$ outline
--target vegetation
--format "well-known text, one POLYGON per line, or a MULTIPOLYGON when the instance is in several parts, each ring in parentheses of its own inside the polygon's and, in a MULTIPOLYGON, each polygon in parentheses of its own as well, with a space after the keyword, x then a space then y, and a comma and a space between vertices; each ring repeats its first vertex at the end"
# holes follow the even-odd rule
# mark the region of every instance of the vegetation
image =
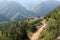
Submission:
POLYGON ((46 14, 46 17, 47 21, 46 21, 48 25, 47 24, 47 28, 42 31, 41 35, 40 40, 55 40, 60 34, 60 17, 59 19, 60 15, 60 6, 58 7, 52 11, 51 10, 47 16, 46 14))
POLYGON ((25 19, 27 20, 23 20, 14 22, 10 22, 6 23, 7 22, 3 23, 0 23, 0 40, 27 40, 28 38, 28 36, 31 36, 29 35, 37 30, 36 26, 40 24, 41 23, 39 18, 38 20, 35 19, 25 19))
MULTIPOLYGON (((37 30, 37 26, 41 25, 41 21, 43 20, 41 20, 43 17, 40 19, 41 18, 37 19, 32 19, 34 18, 29 19, 25 19, 20 21, 12 22, 0 22, 0 40, 28 40, 30 38, 28 37, 32 35, 32 33, 33 33, 37 30)), ((60 34, 60 17, 59 19, 60 15, 60 6, 55 9, 49 12, 45 17, 47 25, 47 26, 42 32, 40 38, 40 40, 55 40, 60 34)))

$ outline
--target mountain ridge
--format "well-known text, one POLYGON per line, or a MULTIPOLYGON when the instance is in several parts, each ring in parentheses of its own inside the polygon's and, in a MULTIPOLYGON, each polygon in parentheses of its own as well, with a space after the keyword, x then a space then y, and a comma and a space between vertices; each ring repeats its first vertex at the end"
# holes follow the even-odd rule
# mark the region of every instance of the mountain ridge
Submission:
POLYGON ((17 18, 17 21, 19 18, 22 18, 23 19, 23 16, 24 18, 33 18, 33 17, 36 17, 36 14, 26 9, 25 7, 22 6, 23 6, 13 1, 9 1, 9 2, 7 2, 7 3, 5 2, 5 3, 3 3, 4 5, 0 4, 2 8, 0 9, 0 14, 4 15, 9 18, 10 20, 14 20, 15 19, 16 20, 16 14, 18 18, 17 18), (18 16, 17 14, 19 14, 18 16), (19 15, 21 15, 21 17, 19 15), (13 19, 11 19, 12 17, 13 19), (22 15, 24 15, 22 16, 22 15), (14 17, 15 16, 15 18, 14 17), (3 7, 2 7, 3 6, 3 7))
POLYGON ((43 16, 49 12, 50 11, 54 9, 58 6, 60 5, 60 2, 58 1, 54 1, 56 0, 52 1, 47 1, 43 2, 31 10, 32 11, 35 13, 39 16, 43 16), (54 2, 54 3, 53 4, 53 2, 54 2))

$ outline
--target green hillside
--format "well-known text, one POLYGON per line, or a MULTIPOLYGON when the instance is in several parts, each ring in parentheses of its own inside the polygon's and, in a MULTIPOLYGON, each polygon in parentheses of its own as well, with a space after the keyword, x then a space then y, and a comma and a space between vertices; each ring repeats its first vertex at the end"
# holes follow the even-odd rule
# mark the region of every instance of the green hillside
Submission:
POLYGON ((46 15, 47 23, 48 24, 46 29, 43 30, 41 34, 40 40, 55 40, 60 34, 60 6, 55 9, 49 12, 50 13, 46 15))
POLYGON ((33 33, 37 30, 37 26, 41 24, 41 19, 35 20, 37 19, 27 19, 23 20, 14 22, 2 23, 1 21, 0 26, 0 40, 27 40, 29 38, 27 37, 33 34, 31 33, 33 33))

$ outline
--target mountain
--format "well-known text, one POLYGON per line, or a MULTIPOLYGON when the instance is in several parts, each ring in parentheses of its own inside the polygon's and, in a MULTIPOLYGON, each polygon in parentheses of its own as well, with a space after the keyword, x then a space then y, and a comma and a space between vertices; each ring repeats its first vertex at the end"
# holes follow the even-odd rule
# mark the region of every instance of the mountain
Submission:
POLYGON ((52 0, 54 1, 50 0, 52 1, 45 1, 40 4, 31 10, 39 16, 42 16, 46 14, 50 11, 54 9, 55 8, 60 5, 60 2, 58 1, 52 0))
POLYGON ((9 19, 3 15, 0 14, 0 19, 1 23, 3 21, 9 21, 9 19))
POLYGON ((24 18, 32 18, 36 16, 37 15, 32 12, 28 10, 18 3, 11 1, 7 2, 2 2, 0 5, 1 5, 0 8, 0 14, 4 15, 10 19, 12 22, 12 20, 16 20, 24 18))
MULTIPOLYGON (((39 40, 54 40, 58 38, 60 39, 60 6, 58 6, 58 7, 54 9, 49 12, 48 13, 48 14, 44 16, 39 18, 39 19, 34 18, 32 19, 33 18, 29 19, 23 20, 12 22, 14 21, 10 22, 0 22, 0 39, 3 40, 28 40, 31 35, 35 33, 36 33, 36 31, 40 29, 41 28, 42 28, 42 25, 45 25, 41 23, 43 21, 41 20, 46 20, 45 23, 47 25, 42 31, 40 34, 39 40), (39 26, 41 25, 41 27, 39 26)), ((4 15, 0 15, 1 18, 0 19, 3 17, 3 20, 5 16, 4 15)), ((21 15, 17 14, 15 15, 19 15, 19 16, 21 15)), ((15 16, 12 18, 13 19, 15 16)), ((17 16, 16 18, 18 18, 17 16)), ((6 16, 6 18, 7 18, 7 17, 6 16)))

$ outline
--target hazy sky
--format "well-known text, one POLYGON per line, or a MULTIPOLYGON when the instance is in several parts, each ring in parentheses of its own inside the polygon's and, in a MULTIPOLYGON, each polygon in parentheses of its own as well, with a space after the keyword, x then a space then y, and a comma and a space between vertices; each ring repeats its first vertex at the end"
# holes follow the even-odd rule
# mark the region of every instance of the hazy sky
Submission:
MULTIPOLYGON (((39 4, 44 1, 50 1, 48 0, 13 0, 18 2, 27 8, 30 8, 35 6, 39 4)), ((53 0, 49 0, 51 1, 53 0)))
MULTIPOLYGON (((43 2, 43 1, 47 1, 47 0, 4 0, 4 1, 15 1, 26 7, 27 8, 33 7, 36 6, 37 4, 40 4, 41 2, 43 2)), ((3 0, 0 0, 0 1, 3 1, 3 0)), ((52 0, 50 0, 51 2, 52 0)), ((60 0, 57 1, 60 1, 60 0)), ((48 0, 49 1, 49 0, 48 0)))
POLYGON ((18 2, 27 8, 30 8, 35 6, 44 1, 47 1, 45 0, 12 0, 18 2))
MULTIPOLYGON (((45 0, 3 0, 6 1, 15 1, 19 3, 27 8, 29 8, 35 6, 40 3, 44 1, 47 1, 45 0)), ((2 0, 0 0, 0 1, 4 1, 2 0)))

